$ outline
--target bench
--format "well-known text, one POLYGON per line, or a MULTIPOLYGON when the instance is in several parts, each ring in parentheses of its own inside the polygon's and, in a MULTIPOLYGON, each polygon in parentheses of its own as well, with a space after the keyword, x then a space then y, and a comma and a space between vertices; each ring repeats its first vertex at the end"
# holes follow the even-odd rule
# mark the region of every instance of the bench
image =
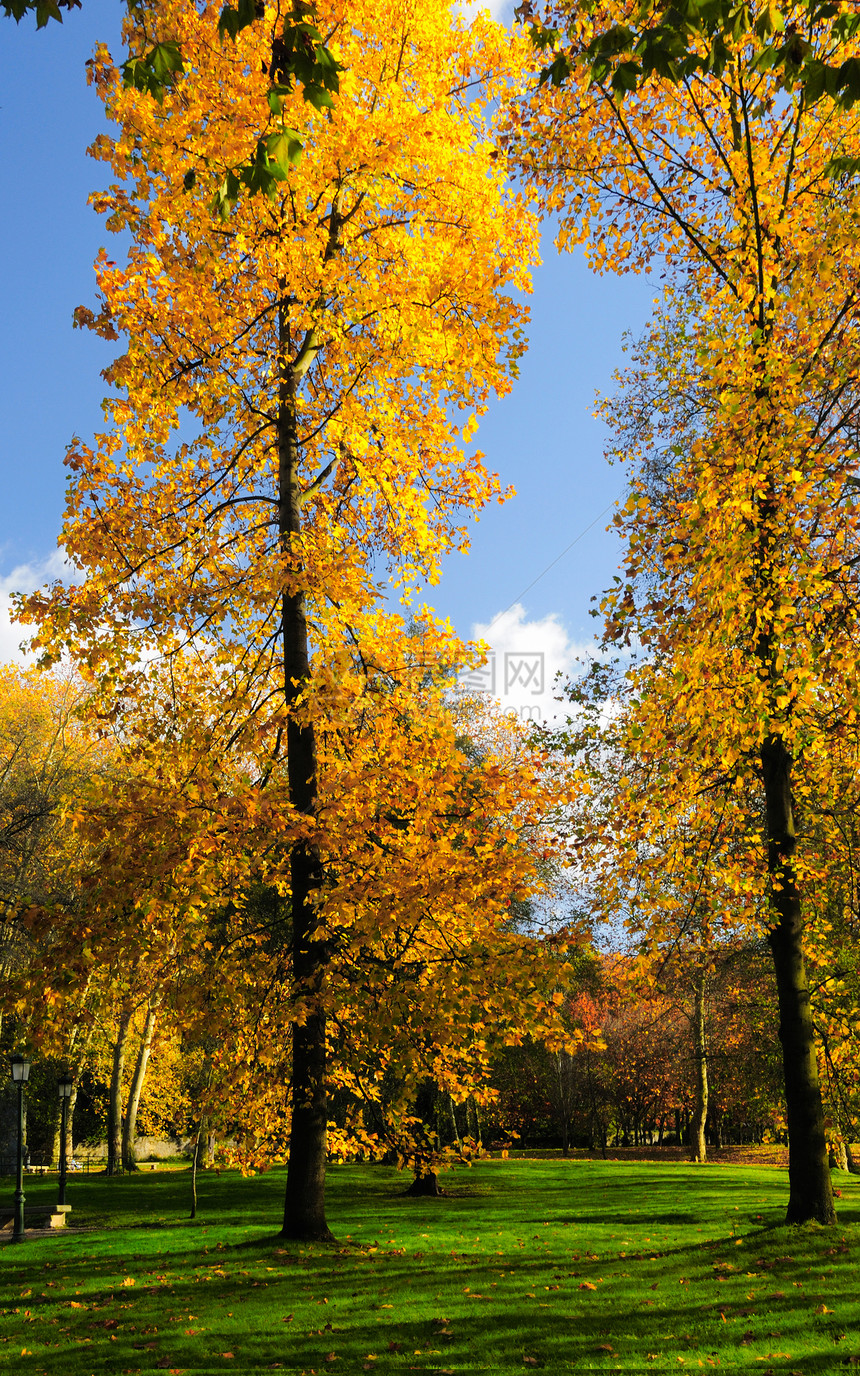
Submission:
MULTIPOLYGON (((58 1229, 66 1226, 67 1216, 71 1208, 69 1204, 40 1204, 24 1205, 24 1228, 49 1229, 58 1229)), ((0 1231, 12 1231, 14 1227, 14 1209, 2 1208, 0 1212, 0 1231)))

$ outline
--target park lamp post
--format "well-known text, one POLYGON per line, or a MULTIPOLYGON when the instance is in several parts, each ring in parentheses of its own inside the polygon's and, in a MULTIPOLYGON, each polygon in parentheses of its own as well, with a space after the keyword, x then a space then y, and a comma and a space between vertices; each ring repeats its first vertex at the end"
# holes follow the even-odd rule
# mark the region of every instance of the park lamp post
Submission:
POLYGON ((12 1079, 17 1088, 18 1097, 17 1167, 13 1235, 13 1242, 21 1242, 25 1241, 24 1216, 23 1161, 24 1127, 24 1086, 29 1081, 30 1061, 26 1056, 17 1053, 10 1056, 10 1064, 12 1079))
POLYGON ((73 1076, 65 1075, 58 1080, 58 1090, 61 1103, 61 1141, 60 1146, 58 1206, 64 1206, 67 1176, 67 1123, 68 1107, 74 1086, 73 1076))

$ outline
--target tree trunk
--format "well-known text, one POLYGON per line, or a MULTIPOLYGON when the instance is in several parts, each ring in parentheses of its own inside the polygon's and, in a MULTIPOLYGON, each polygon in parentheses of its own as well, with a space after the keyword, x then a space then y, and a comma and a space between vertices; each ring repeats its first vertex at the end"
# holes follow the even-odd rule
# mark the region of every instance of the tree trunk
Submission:
POLYGON ((456 1115, 456 1107, 452 1095, 449 1091, 446 1095, 446 1101, 449 1113, 450 1120, 457 1147, 458 1153, 462 1154, 462 1145, 456 1115))
POLYGON ((481 1141, 481 1131, 478 1107, 474 1095, 470 1095, 467 1100, 467 1124, 469 1132, 477 1146, 481 1141))
MULTIPOLYGON (((293 983, 295 1000, 302 1005, 303 1015, 292 1023, 291 1132, 282 1236, 299 1240, 330 1240, 325 1214, 325 1181, 327 1148, 326 1017, 320 1002, 328 958, 325 943, 312 937, 318 925, 314 899, 321 882, 319 848, 311 838, 294 844, 290 859, 293 983)), ((298 468, 297 383, 314 358, 313 337, 307 336, 296 358, 292 358, 286 284, 282 282, 279 309, 279 391, 277 433, 279 472, 279 532, 287 583, 282 599, 282 636, 289 798, 296 811, 311 820, 316 815, 318 792, 317 756, 314 724, 295 710, 311 682, 305 596, 301 586, 302 570, 293 545, 303 526, 298 468)))
POLYGON ((50 1155, 50 1163, 53 1168, 57 1168, 60 1162, 62 1129, 62 1100, 53 1109, 53 1122, 50 1155))
POLYGON ((112 1175, 118 1172, 122 1155, 122 1079, 129 1032, 133 1009, 132 1001, 128 1000, 122 1003, 120 1010, 118 1030, 113 1053, 113 1060, 109 1099, 107 1133, 107 1153, 106 1174, 112 1175))
POLYGON ((444 1194, 439 1185, 437 1176, 435 1171, 430 1169, 416 1173, 415 1178, 406 1192, 407 1197, 440 1197, 444 1194))
POLYGON ((199 1120, 193 1148, 191 1185, 192 1195, 192 1203, 189 1217, 192 1221, 197 1218, 197 1178, 201 1141, 201 1136, 205 1123, 205 1114, 199 1120))
POLYGON ((692 1027, 694 1048, 695 1086, 695 1098, 690 1130, 690 1157, 693 1162, 705 1163, 707 1155, 705 1132, 708 1108, 709 1092, 707 1058, 705 1005, 706 999, 706 974, 702 971, 695 986, 692 1027))
POLYGON ((786 1222, 798 1223, 815 1220, 824 1225, 837 1222, 830 1177, 812 1017, 802 941, 803 928, 801 903, 794 872, 796 838, 791 780, 791 757, 780 735, 768 736, 761 749, 766 812, 771 903, 778 921, 767 936, 774 960, 780 1017, 779 1035, 782 1046, 789 1145, 789 1200, 786 1222))
POLYGON ((124 1171, 132 1171, 137 1169, 136 1152, 136 1125, 140 1100, 150 1054, 158 1007, 160 1000, 156 998, 149 1003, 141 1042, 131 1083, 122 1136, 122 1159, 124 1171))
MULTIPOLYGON (((71 1162, 73 1158, 73 1120, 79 1082, 79 1070, 75 1070, 75 1064, 79 1065, 89 1046, 93 1029, 93 1024, 80 1020, 73 1025, 69 1039, 66 1056, 66 1060, 73 1082, 66 1115, 66 1161, 71 1162)), ((62 1103, 57 1103, 52 1148, 52 1161, 59 1162, 61 1153, 62 1111, 62 1103)), ((81 994, 81 1011, 85 1006, 86 996, 90 981, 88 977, 81 994)))

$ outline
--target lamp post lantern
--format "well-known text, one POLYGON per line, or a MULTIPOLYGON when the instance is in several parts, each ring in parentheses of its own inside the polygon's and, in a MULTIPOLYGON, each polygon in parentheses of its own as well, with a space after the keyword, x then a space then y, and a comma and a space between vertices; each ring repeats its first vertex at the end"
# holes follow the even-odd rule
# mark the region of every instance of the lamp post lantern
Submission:
POLYGON ((65 1206, 65 1197, 67 1174, 67 1121, 68 1107, 74 1086, 73 1076, 65 1075, 58 1080, 58 1088, 61 1104, 61 1133, 59 1171, 59 1182, 58 1205, 65 1206))
POLYGON ((10 1058, 10 1066, 13 1083, 17 1086, 18 1100, 17 1168, 13 1233, 13 1242, 21 1242, 25 1241, 24 1216, 23 1160, 24 1126, 24 1086, 29 1081, 30 1063, 28 1057, 16 1052, 10 1058))

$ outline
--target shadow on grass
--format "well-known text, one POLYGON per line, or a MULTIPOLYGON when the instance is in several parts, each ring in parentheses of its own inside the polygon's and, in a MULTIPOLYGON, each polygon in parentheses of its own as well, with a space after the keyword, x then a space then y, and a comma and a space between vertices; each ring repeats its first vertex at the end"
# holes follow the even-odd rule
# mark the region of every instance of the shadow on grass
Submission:
POLYGON ((201 1217, 187 1221, 188 1179, 181 1176, 82 1182, 73 1207, 92 1219, 116 1211, 105 1232, 62 1237, 14 1249, 14 1301, 3 1317, 1 1359, 15 1353, 15 1371, 74 1376, 153 1371, 360 1370, 469 1370, 518 1371, 535 1364, 554 1370, 649 1369, 719 1360, 722 1367, 832 1372, 850 1357, 847 1321, 860 1318, 853 1281, 856 1263, 839 1229, 792 1229, 767 1222, 750 1231, 747 1217, 784 1207, 782 1177, 736 1168, 718 1175, 662 1166, 654 1170, 596 1163, 573 1170, 543 1161, 452 1174, 457 1193, 442 1199, 410 1199, 403 1194, 406 1179, 385 1168, 338 1167, 330 1173, 331 1218, 339 1243, 325 1247, 284 1242, 275 1234, 283 1203, 283 1171, 251 1178, 207 1176, 201 1181, 201 1217))

